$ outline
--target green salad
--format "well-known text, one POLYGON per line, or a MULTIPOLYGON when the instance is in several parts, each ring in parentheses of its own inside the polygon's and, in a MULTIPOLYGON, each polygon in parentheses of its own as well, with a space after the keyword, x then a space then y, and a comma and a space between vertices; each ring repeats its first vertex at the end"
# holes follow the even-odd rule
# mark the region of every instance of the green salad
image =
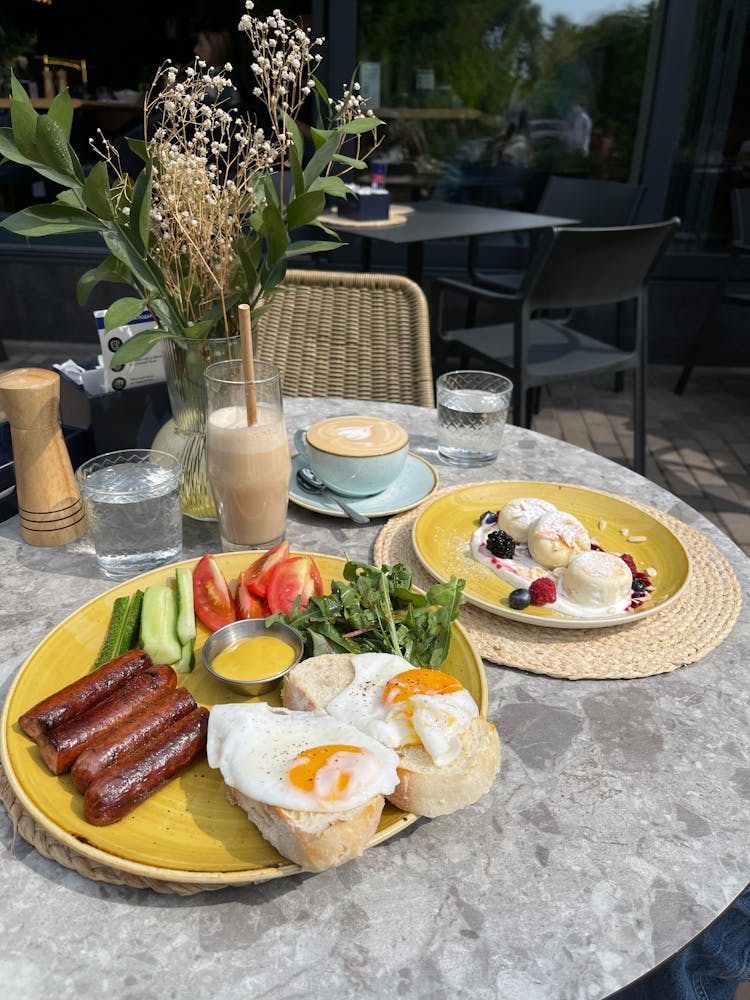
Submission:
POLYGON ((437 669, 445 662, 450 648, 451 626, 458 616, 465 581, 452 577, 448 582, 435 584, 424 594, 412 590, 412 570, 403 563, 377 568, 367 563, 348 560, 343 571, 344 579, 332 582, 330 594, 311 597, 305 610, 292 609, 291 614, 274 614, 267 622, 282 621, 294 627, 302 636, 307 657, 335 652, 365 653, 382 652, 401 656, 415 666, 437 669))

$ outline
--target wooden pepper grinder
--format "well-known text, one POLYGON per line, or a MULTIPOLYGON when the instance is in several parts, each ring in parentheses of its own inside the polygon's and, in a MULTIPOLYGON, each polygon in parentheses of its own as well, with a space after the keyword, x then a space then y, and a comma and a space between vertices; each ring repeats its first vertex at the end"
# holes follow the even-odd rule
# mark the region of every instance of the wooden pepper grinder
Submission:
POLYGON ((30 544, 47 547, 68 543, 82 536, 87 530, 87 518, 61 429, 59 413, 60 395, 60 377, 55 371, 33 368, 20 368, 0 375, 0 403, 10 424, 15 469, 21 538, 30 544))

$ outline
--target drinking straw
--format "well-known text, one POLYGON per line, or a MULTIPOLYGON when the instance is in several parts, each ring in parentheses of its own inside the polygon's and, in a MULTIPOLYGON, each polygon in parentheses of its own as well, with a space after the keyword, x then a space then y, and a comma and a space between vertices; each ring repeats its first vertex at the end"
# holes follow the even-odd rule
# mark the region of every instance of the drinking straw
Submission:
POLYGON ((257 421, 255 382, 250 308, 248 304, 243 303, 238 306, 241 348, 245 382, 245 391, 248 427, 252 425, 257 421))

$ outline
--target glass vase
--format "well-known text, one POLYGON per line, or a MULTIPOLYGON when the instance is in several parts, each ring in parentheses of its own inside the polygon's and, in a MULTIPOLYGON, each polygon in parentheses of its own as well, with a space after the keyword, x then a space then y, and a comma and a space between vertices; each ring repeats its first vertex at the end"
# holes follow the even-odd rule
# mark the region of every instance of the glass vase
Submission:
POLYGON ((183 514, 197 520, 214 521, 218 518, 207 476, 206 459, 206 428, 207 394, 204 369, 211 363, 240 357, 240 337, 234 336, 191 341, 166 339, 162 342, 166 382, 173 417, 157 432, 152 448, 167 452, 179 458, 183 466, 180 488, 180 501, 183 514))

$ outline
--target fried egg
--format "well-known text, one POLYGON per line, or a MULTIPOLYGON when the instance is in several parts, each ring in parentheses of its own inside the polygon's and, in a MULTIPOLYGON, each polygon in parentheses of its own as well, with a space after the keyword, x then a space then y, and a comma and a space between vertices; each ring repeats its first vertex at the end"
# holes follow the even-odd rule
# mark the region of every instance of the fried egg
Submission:
POLYGON ((337 812, 360 807, 376 796, 391 794, 398 783, 397 754, 351 725, 336 719, 323 710, 310 712, 294 711, 262 703, 218 704, 210 710, 207 739, 208 765, 219 770, 226 784, 252 799, 273 806, 312 812, 337 812))
POLYGON ((403 658, 388 654, 369 653, 351 656, 355 677, 351 684, 329 702, 326 710, 335 718, 351 724, 388 747, 423 746, 436 766, 444 766, 454 761, 461 751, 461 737, 478 715, 478 708, 471 695, 455 678, 441 671, 414 667, 403 658))

